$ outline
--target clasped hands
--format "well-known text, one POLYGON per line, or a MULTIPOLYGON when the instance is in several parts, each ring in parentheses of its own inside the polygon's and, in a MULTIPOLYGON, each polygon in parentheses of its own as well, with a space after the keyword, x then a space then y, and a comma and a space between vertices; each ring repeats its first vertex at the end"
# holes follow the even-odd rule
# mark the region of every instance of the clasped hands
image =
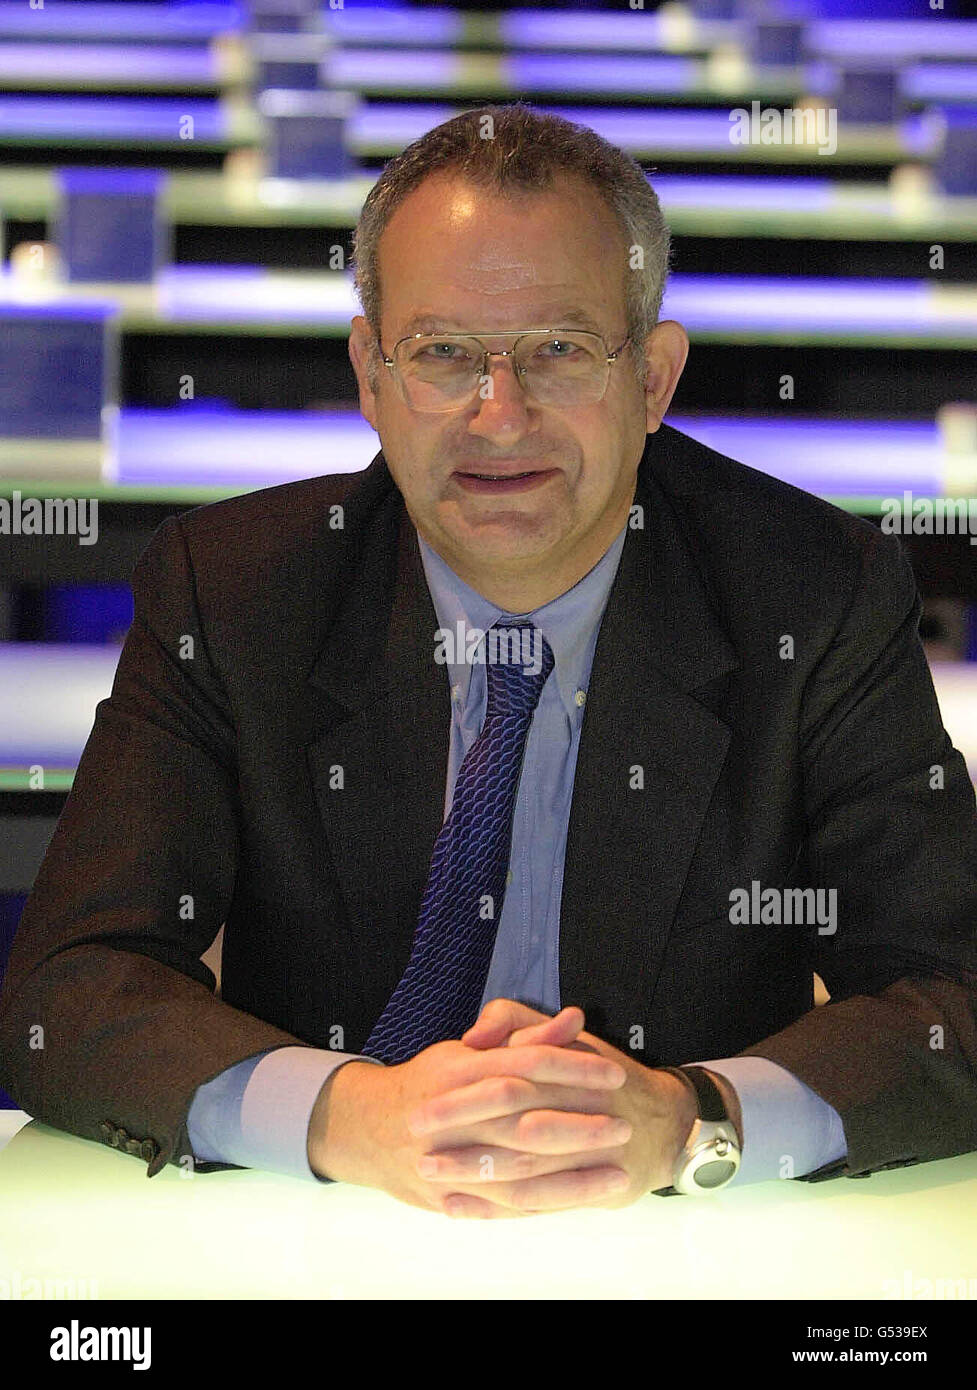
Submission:
POLYGON ((583 1029, 584 1011, 570 1006, 552 1018, 510 999, 490 1001, 461 1041, 438 1042, 404 1064, 382 1068, 366 1063, 348 1063, 334 1075, 327 1119, 312 1167, 323 1175, 382 1188, 402 1200, 456 1217, 491 1218, 514 1217, 585 1206, 622 1207, 671 1182, 673 1166, 697 1115, 691 1090, 670 1073, 653 1070, 583 1029))

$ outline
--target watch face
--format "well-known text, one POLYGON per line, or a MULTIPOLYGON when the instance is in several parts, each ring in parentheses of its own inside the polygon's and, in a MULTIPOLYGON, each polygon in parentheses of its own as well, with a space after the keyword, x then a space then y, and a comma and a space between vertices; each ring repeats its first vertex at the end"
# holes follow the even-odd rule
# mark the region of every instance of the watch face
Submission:
POLYGON ((727 1159, 717 1159, 702 1164, 697 1167, 694 1173, 694 1182, 697 1187, 709 1189, 720 1187, 734 1176, 737 1170, 737 1164, 727 1159))

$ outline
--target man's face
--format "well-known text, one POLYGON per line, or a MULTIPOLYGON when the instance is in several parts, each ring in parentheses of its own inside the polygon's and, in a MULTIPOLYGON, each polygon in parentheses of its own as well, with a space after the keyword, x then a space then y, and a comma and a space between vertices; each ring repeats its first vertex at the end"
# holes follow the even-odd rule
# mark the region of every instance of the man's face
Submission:
MULTIPOLYGON (((628 349, 613 365, 603 400, 571 408, 540 405, 523 392, 509 358, 490 358, 491 393, 444 413, 415 412, 403 400, 388 368, 380 367, 376 393, 367 381, 365 349, 370 334, 364 318, 354 319, 350 350, 360 385, 362 411, 379 434, 387 462, 418 532, 470 583, 491 574, 514 582, 521 576, 564 575, 572 584, 598 560, 627 519, 647 430, 655 428, 628 349), (529 471, 534 475, 519 483, 487 484, 465 475, 529 471)), ((389 357, 398 340, 416 331, 511 333, 537 327, 592 327, 612 351, 626 338, 625 285, 628 252, 614 216, 588 186, 565 179, 544 192, 514 199, 477 187, 458 176, 441 174, 427 179, 396 209, 379 242, 379 266, 382 294, 382 348, 389 357), (567 314, 589 317, 587 325, 567 314)), ((512 341, 495 340, 490 348, 511 348, 512 341)))

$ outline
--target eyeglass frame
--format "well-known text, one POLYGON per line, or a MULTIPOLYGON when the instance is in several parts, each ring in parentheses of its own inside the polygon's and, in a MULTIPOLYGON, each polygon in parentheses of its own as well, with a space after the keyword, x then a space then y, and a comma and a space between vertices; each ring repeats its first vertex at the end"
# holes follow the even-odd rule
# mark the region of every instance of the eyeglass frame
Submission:
MULTIPOLYGON (((605 349, 608 367, 614 363, 631 341, 630 332, 617 349, 607 352, 607 342, 602 335, 586 329, 549 327, 525 330, 470 333, 459 331, 431 331, 408 334, 396 342, 389 357, 384 352, 378 334, 376 341, 384 366, 391 370, 400 393, 409 409, 418 410, 407 402, 403 382, 393 356, 402 343, 425 338, 439 338, 468 339, 476 341, 483 350, 481 371, 475 380, 480 380, 490 374, 486 370, 487 359, 494 356, 513 357, 521 339, 534 333, 571 335, 581 333, 596 338, 605 349), (511 349, 493 351, 484 348, 483 337, 510 337, 516 335, 511 349)), ((477 383, 471 396, 459 405, 447 407, 443 410, 422 410, 417 413, 447 413, 453 409, 464 409, 476 397, 478 390, 477 383)), ((532 400, 536 399, 528 393, 523 379, 526 371, 525 367, 516 370, 513 362, 515 376, 523 391, 532 400)), ((610 378, 609 369, 602 394, 590 403, 595 404, 605 397, 610 378)))

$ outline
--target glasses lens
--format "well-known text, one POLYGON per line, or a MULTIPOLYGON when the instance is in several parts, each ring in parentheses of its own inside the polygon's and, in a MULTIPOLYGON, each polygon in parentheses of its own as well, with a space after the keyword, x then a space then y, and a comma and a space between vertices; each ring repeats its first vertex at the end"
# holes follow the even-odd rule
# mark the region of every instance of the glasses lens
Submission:
POLYGON ((396 350, 395 359, 400 373, 408 403, 415 409, 424 410, 448 409, 463 402, 477 391, 482 362, 482 350, 477 341, 445 337, 429 337, 401 343, 396 350))
MULTIPOLYGON (((604 395, 609 371, 604 344, 597 335, 583 332, 560 334, 532 333, 521 338, 512 360, 527 392, 542 404, 571 406, 599 400, 604 395)), ((478 339, 444 336, 432 336, 400 343, 394 355, 407 402, 413 409, 433 411, 453 409, 473 399, 482 385, 483 351, 478 339)))
POLYGON ((597 336, 582 332, 557 335, 534 335, 520 343, 516 356, 517 367, 523 369, 525 385, 530 394, 541 403, 570 406, 598 400, 604 394, 608 373, 607 354, 602 342, 597 336))

